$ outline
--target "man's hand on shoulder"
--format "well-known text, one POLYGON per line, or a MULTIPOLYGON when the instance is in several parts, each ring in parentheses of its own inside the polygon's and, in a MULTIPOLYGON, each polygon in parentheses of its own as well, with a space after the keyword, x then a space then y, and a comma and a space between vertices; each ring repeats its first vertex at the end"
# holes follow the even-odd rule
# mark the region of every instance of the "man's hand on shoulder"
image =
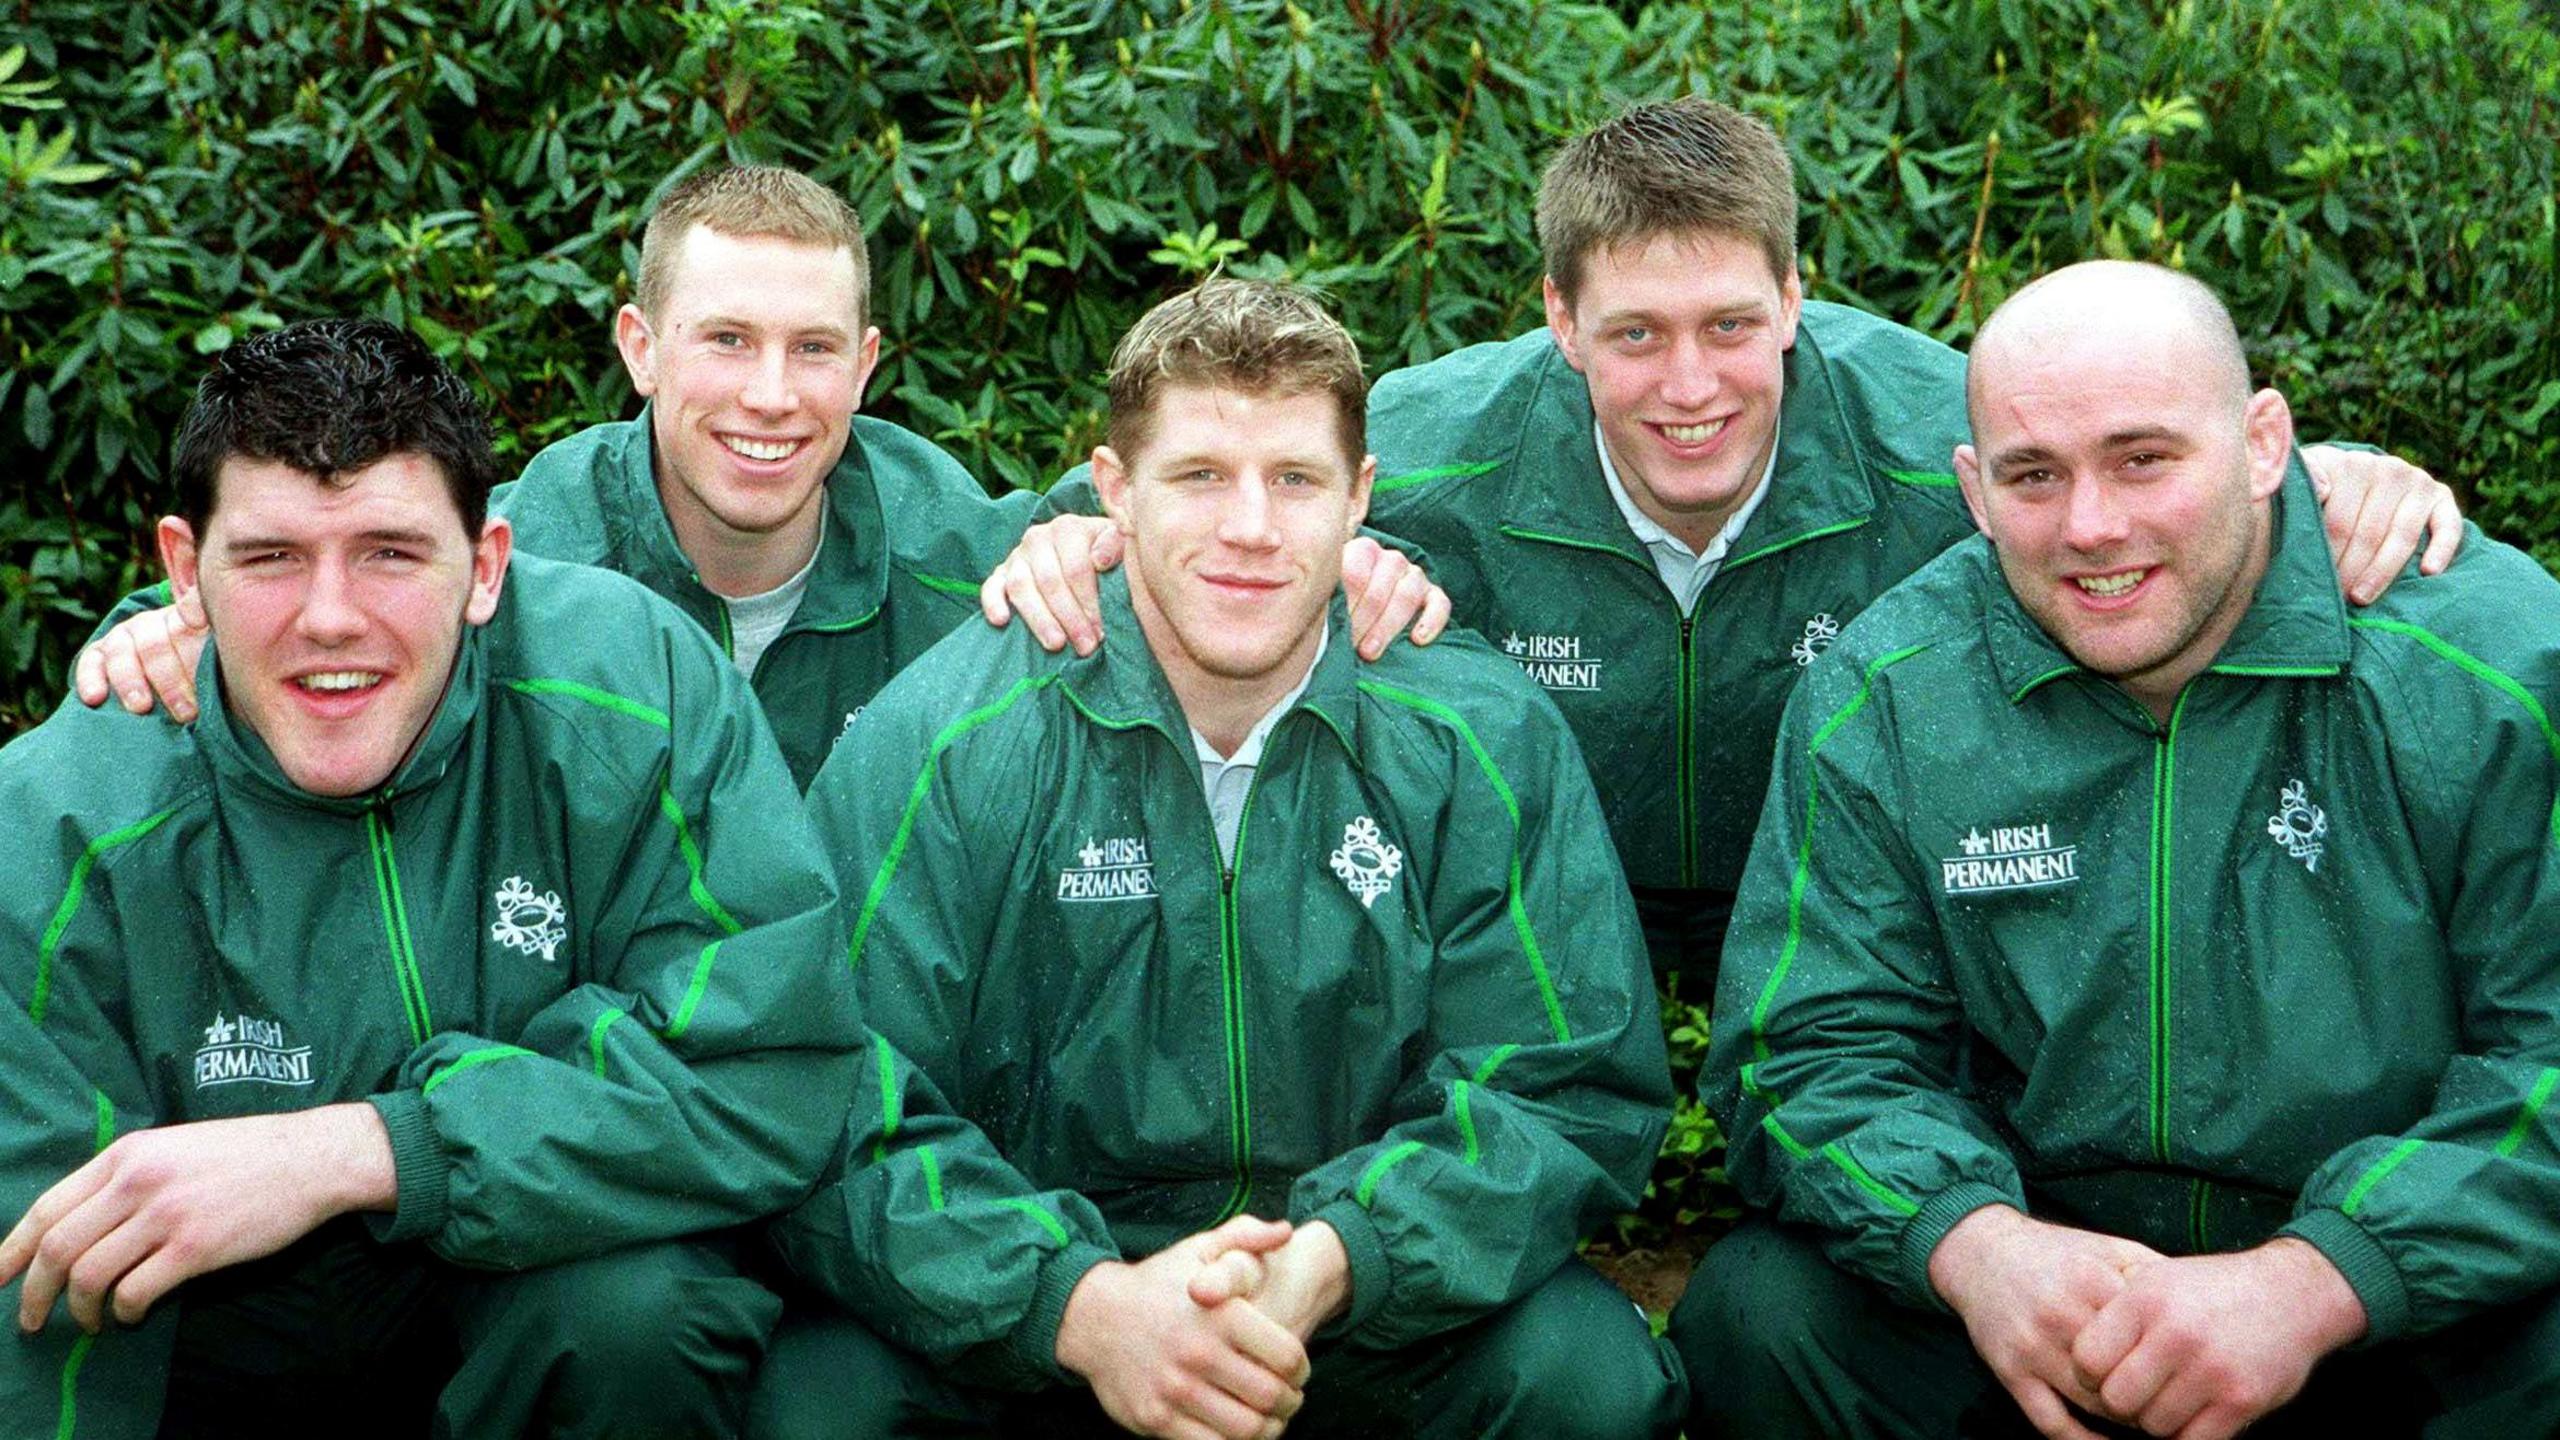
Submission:
POLYGON ((2321 499, 2324 525, 2342 587, 2353 604, 2369 604, 2385 592, 2418 548, 2422 534, 2428 541, 2419 569, 2429 575, 2440 573, 2453 558, 2462 541, 2462 516, 2452 491, 2421 468, 2395 456, 2314 445, 2302 450, 2304 464, 2321 499))
POLYGON ((1186 1238, 1136 1264, 1109 1261, 1090 1269, 1071 1294, 1058 1333, 1056 1355, 1061 1366, 1086 1378, 1109 1417, 1134 1433, 1188 1440, 1275 1440, 1299 1407, 1309 1366, 1299 1338, 1242 1298, 1202 1306, 1190 1293, 1196 1281, 1227 1294, 1252 1289, 1260 1280, 1250 1256, 1268 1260, 1291 1236, 1287 1224, 1242 1215, 1213 1230, 1186 1238))
MULTIPOLYGON (((1121 563, 1125 538, 1108 519, 1070 514, 1031 527, 980 588, 981 609, 988 623, 1001 628, 1019 616, 1042 648, 1053 653, 1071 645, 1079 656, 1088 656, 1103 642, 1097 576, 1121 563)), ((1354 647, 1364 659, 1376 660, 1398 634, 1408 634, 1416 645, 1428 645, 1447 629, 1451 600, 1410 558, 1366 536, 1354 536, 1342 550, 1342 589, 1351 606, 1354 647)))
POLYGON ((2073 1361, 2103 1402, 2103 1411, 2156 1434, 2190 1440, 2225 1440, 2297 1395, 2319 1359, 2362 1336, 2368 1323, 2364 1308, 2345 1278, 2315 1247, 2298 1239, 2283 1237, 2244 1252, 2145 1261, 2126 1271, 2123 1289, 2082 1329, 2073 1349, 2073 1361))
POLYGON ((1961 1318, 1976 1350, 2039 1432, 2056 1440, 2096 1440, 2095 1433, 2072 1416, 2065 1402, 2095 1413, 2104 1411, 2095 1389, 2073 1364, 2074 1346, 2086 1326, 2125 1289, 2127 1270, 2162 1257, 2134 1241, 2037 1221, 2005 1205, 1992 1205, 1973 1211, 1943 1236, 1928 1265, 1931 1284, 1961 1318))
POLYGON ((131 714, 149 715, 156 702, 166 706, 172 719, 181 724, 192 723, 199 714, 194 679, 198 660, 209 635, 199 592, 190 591, 176 604, 130 616, 81 652, 75 666, 75 691, 82 703, 95 709, 113 695, 131 714))
POLYGON ((185 1279, 276 1252, 340 1213, 392 1209, 397 1188, 389 1139, 377 1112, 368 1104, 346 1102, 297 1112, 203 1121, 138 1131, 120 1138, 41 1196, 0 1244, 0 1286, 24 1273, 18 1323, 29 1334, 42 1328, 58 1296, 64 1296, 74 1320, 93 1334, 101 1328, 110 1293, 116 1319, 137 1324, 152 1305, 185 1279))

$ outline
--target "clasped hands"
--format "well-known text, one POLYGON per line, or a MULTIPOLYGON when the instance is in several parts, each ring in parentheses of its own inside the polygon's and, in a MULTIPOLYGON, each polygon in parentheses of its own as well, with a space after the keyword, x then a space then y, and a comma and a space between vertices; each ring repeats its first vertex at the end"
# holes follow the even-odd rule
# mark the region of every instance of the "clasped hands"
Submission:
POLYGON ((1088 1272, 1071 1295, 1059 1328, 1056 1355, 1062 1366, 1086 1378, 1109 1417, 1136 1433, 1182 1440, 1275 1440, 1300 1407, 1310 1368, 1304 1341, 1348 1303, 1348 1259, 1332 1227, 1240 1216, 1133 1263, 1107 1261, 1088 1272))
POLYGON ((1976 1350, 2040 1433, 2058 1440, 2098 1440, 2068 1407, 2180 1440, 2224 1440, 2296 1396, 2319 1359, 2365 1333, 2364 1307, 2335 1266, 2308 1242, 2284 1236, 2242 1252, 2170 1258, 2130 1240, 2046 1223, 1996 1204, 1975 1211, 1948 1232, 1930 1261, 1930 1281, 1964 1321, 1976 1350))

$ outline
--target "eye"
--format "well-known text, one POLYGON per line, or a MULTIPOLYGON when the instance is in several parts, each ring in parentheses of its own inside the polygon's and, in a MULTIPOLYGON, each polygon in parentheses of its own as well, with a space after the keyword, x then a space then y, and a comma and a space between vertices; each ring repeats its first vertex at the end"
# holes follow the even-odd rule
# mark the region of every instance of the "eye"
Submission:
POLYGON ((2011 473, 2007 478, 2012 485, 2039 486, 2049 484, 2056 479, 2055 472, 2045 467, 2028 467, 2011 473))
POLYGON ((745 337, 737 332, 730 330, 713 331, 706 337, 710 344, 723 349, 741 349, 746 343, 745 337))
POLYGON ((819 356, 831 355, 836 351, 833 342, 821 340, 808 340, 799 343, 796 347, 797 352, 804 355, 819 356))
POLYGON ((1726 337, 1740 335, 1748 329, 1749 321, 1739 317, 1724 317, 1714 322, 1712 328, 1715 334, 1726 337))
POLYGON ((1629 345, 1641 345, 1651 340, 1654 334, 1650 326, 1639 325, 1628 325, 1620 328, 1616 333, 1616 338, 1622 343, 1629 345))
POLYGON ((1301 487, 1312 486, 1318 483, 1315 477, 1304 471, 1292 469, 1283 472, 1276 478, 1279 485, 1290 487, 1301 487))

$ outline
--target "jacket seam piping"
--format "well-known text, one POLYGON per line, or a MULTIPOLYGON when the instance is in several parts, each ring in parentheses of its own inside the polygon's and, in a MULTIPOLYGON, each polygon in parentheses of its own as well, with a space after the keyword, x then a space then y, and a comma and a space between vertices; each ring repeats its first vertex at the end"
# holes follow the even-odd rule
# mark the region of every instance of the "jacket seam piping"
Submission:
POLYGON ((505 680, 507 688, 529 696, 555 695, 577 700, 608 711, 644 721, 662 730, 671 730, 671 721, 665 712, 623 696, 574 681, 544 678, 505 680))
MULTIPOLYGON (((2349 620, 2350 627, 2382 631, 2412 639, 2435 655, 2516 701, 2537 724, 2556 765, 2560 768, 2560 728, 2556 728, 2548 712, 2527 688, 2510 676, 2417 625, 2375 617, 2349 620)), ((2550 826, 2555 843, 2560 843, 2560 795, 2556 795, 2550 826)))
POLYGON ((1521 812, 1514 792, 1468 722, 1454 709, 1438 701, 1375 681, 1357 681, 1359 689, 1436 718, 1453 727, 1467 746, 1482 773, 1502 803, 1513 825, 1506 885, 1506 901, 1513 928, 1527 958, 1552 1031, 1558 1043, 1570 1043, 1573 1038, 1522 897, 1520 853, 1521 812))
POLYGON ((49 1003, 52 967, 60 941, 84 898, 87 879, 101 857, 108 851, 145 836, 174 815, 177 807, 171 807, 132 825, 92 840, 75 863, 64 897, 42 935, 38 949, 36 975, 30 992, 29 1015, 32 1023, 41 1025, 49 1003))

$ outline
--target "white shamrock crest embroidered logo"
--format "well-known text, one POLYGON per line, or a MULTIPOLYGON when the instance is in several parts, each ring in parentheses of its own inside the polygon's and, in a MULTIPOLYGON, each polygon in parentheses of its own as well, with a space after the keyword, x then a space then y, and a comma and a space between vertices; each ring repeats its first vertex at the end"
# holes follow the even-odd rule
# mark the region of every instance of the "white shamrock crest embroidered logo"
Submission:
POLYGON ((1342 845, 1329 857, 1332 870, 1366 908, 1372 908, 1376 899, 1387 891, 1404 866, 1403 852, 1384 840, 1374 820, 1365 815, 1346 825, 1342 845))
POLYGON ((1838 637, 1841 627, 1830 613, 1815 614, 1807 620, 1803 635, 1791 650, 1791 656, 1799 667, 1807 666, 1838 637))
POLYGON ((493 896, 498 915, 489 930, 493 941, 528 955, 538 952, 546 962, 555 961, 557 946, 567 937, 564 903, 555 891, 536 892, 521 876, 508 878, 493 896))
POLYGON ((2317 863, 2324 850, 2327 822, 2324 810, 2308 801, 2306 783, 2296 779, 2283 786, 2280 796, 2280 810, 2267 821, 2267 834, 2284 846, 2290 856, 2304 863, 2307 871, 2316 872, 2317 863))

